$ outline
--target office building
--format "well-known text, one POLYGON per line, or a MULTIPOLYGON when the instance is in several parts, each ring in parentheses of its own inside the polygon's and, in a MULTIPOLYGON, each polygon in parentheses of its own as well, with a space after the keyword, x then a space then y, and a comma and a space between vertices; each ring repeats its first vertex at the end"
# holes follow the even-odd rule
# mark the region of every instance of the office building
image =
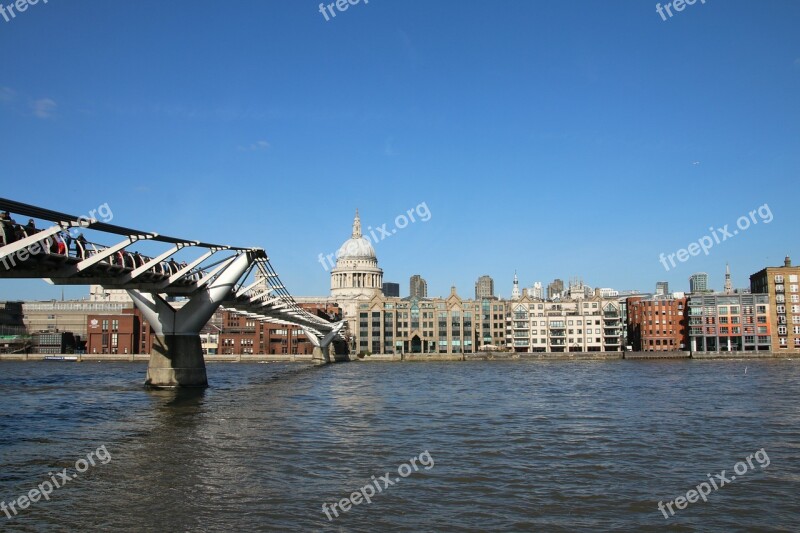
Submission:
POLYGON ((503 348, 506 343, 506 325, 507 303, 496 299, 464 300, 457 295, 455 288, 451 288, 450 296, 446 298, 419 299, 415 298, 404 299, 388 298, 381 295, 375 296, 371 301, 358 303, 358 325, 352 330, 356 353, 384 353, 389 354, 412 353, 440 353, 444 354, 473 353, 481 349, 503 348))
POLYGON ((529 288, 528 293, 531 298, 540 300, 544 300, 545 296, 543 287, 541 282, 536 281, 530 290, 529 288))
POLYGON ((693 294, 689 296, 688 307, 688 319, 691 352, 769 351, 772 345, 771 334, 771 310, 769 294, 693 294))
POLYGON ((423 298, 427 298, 428 295, 427 284, 426 280, 419 275, 413 275, 410 279, 410 287, 409 296, 412 298, 422 299, 423 298))
POLYGON ((786 256, 783 267, 768 267, 750 276, 751 292, 756 293, 766 293, 772 313, 770 317, 769 332, 773 351, 777 353, 800 353, 800 267, 792 266, 790 257, 786 256))
POLYGON ((695 294, 704 293, 708 291, 708 274, 703 272, 699 272, 691 275, 689 279, 690 288, 689 292, 695 294))
POLYGON ((384 282, 382 287, 382 291, 384 296, 391 297, 400 297, 400 286, 398 283, 388 282, 384 282))
POLYGON ((669 295, 669 283, 666 281, 659 281, 656 283, 655 296, 665 296, 669 295))
POLYGON ((547 299, 550 300, 561 298, 564 291, 564 284, 563 280, 557 278, 547 286, 547 299))
POLYGON ((475 300, 481 300, 485 298, 494 298, 494 285, 493 280, 489 275, 484 275, 479 277, 475 284, 475 300))

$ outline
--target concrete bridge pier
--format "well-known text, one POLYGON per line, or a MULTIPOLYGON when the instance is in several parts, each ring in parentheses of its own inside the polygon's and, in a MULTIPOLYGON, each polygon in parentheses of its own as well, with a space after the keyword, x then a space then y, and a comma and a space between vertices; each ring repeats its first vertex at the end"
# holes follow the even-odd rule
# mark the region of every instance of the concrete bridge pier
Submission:
MULTIPOLYGON (((330 352, 333 341, 345 323, 342 321, 334 326, 332 330, 322 338, 307 329, 303 329, 305 334, 314 346, 312 353, 312 362, 318 366, 327 364, 332 362, 330 352)), ((335 361, 335 352, 334 359, 335 361)))
POLYGON ((176 309, 159 295, 131 290, 127 290, 134 303, 154 330, 155 338, 149 362, 145 386, 152 388, 207 387, 208 383, 200 335, 200 331, 223 301, 228 297, 237 282, 249 267, 251 261, 246 252, 230 259, 219 272, 215 279, 199 289, 189 297, 189 301, 180 309, 176 309))

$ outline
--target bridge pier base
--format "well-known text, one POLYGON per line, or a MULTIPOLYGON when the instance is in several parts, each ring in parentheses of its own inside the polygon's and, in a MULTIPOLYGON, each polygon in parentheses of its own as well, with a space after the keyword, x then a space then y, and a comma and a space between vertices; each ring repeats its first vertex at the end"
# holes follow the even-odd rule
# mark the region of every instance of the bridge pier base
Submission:
POLYGON ((307 337, 314 346, 312 353, 312 362, 316 365, 324 365, 335 361, 335 348, 334 353, 333 361, 331 361, 331 351, 334 339, 338 334, 344 325, 344 322, 339 322, 330 332, 320 338, 313 332, 306 329, 303 330, 307 337))
POLYGON ((324 365, 330 363, 330 358, 327 352, 327 348, 324 348, 320 346, 314 346, 312 354, 312 364, 319 366, 324 365))
POLYGON ((149 362, 145 386, 149 388, 201 387, 207 387, 208 383, 200 336, 196 335, 155 335, 149 362))

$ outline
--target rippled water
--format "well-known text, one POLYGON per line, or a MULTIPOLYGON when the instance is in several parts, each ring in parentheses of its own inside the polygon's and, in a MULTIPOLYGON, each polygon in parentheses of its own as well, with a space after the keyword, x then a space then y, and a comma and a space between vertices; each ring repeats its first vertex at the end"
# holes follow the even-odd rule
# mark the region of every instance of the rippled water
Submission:
POLYGON ((0 513, 2 531, 563 531, 588 530, 651 531, 797 531, 800 520, 800 361, 617 361, 607 362, 349 363, 320 368, 279 364, 233 364, 209 366, 210 389, 199 392, 156 392, 143 390, 145 365, 89 363, 0 363, 0 499, 11 502, 65 467, 74 472, 75 461, 104 445, 112 457, 106 465, 100 463, 10 520, 0 513), (758 463, 744 475, 666 520, 656 503, 670 501, 725 469, 729 478, 735 463, 763 447, 771 463, 763 470, 758 463), (322 511, 322 503, 334 504, 388 471, 397 478, 397 467, 427 450, 435 463, 431 469, 423 468, 330 522, 322 511))

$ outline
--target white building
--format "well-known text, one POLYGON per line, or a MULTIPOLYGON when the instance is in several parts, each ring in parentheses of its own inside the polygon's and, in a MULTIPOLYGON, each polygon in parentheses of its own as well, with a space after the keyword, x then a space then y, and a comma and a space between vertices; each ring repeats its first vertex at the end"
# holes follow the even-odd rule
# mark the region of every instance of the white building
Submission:
POLYGON ((619 296, 619 291, 611 288, 598 288, 597 293, 600 297, 605 298, 615 298, 619 296))
POLYGON ((536 281, 533 285, 531 289, 529 289, 529 294, 531 298, 540 300, 544 300, 544 290, 541 282, 536 281))
POLYGON ((514 300, 519 300, 521 296, 520 292, 519 283, 516 271, 515 271, 513 283, 512 293, 511 299, 514 300))
POLYGON ((516 352, 615 352, 621 350, 622 334, 622 305, 619 301, 595 297, 573 301, 551 302, 535 301, 526 296, 510 305, 510 312, 507 321, 507 345, 512 347, 516 352))

